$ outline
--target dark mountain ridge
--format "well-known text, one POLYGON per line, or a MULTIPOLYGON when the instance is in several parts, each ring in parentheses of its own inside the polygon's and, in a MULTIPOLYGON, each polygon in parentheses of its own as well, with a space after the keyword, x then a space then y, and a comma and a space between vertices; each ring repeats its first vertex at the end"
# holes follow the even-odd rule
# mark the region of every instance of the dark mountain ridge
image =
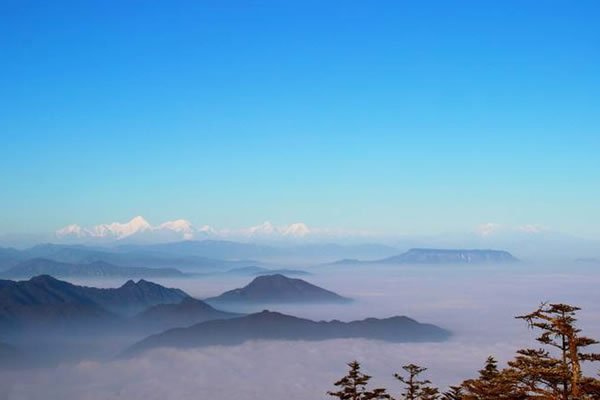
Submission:
POLYGON ((126 315, 139 312, 148 307, 160 304, 173 304, 178 303, 189 295, 180 289, 172 288, 167 288, 155 283, 141 279, 136 282, 129 280, 119 288, 110 289, 89 287, 81 287, 85 295, 103 307, 114 312, 121 313, 126 315))
POLYGON ((204 301, 211 303, 316 303, 341 303, 350 301, 350 299, 341 296, 333 292, 309 283, 301 279, 289 278, 280 274, 262 275, 257 277, 246 286, 228 291, 216 297, 209 298, 204 301))
POLYGON ((90 328, 94 325, 116 325, 124 317, 141 311, 153 305, 169 303, 178 303, 189 295, 178 289, 170 289, 141 279, 136 283, 130 280, 119 288, 111 289, 104 289, 80 286, 56 279, 47 275, 41 275, 25 281, 0 280, 0 326, 6 330, 19 329, 26 329, 38 326, 46 326, 54 328, 67 328, 73 326, 85 327, 86 323, 90 328))
POLYGON ((132 320, 138 328, 149 329, 160 331, 177 327, 183 327, 211 320, 232 318, 241 316, 240 314, 227 312, 219 310, 200 300, 190 297, 186 297, 178 303, 170 304, 159 304, 151 307, 134 316, 132 320))
POLYGON ((215 345, 237 345, 249 340, 312 340, 317 341, 330 339, 357 338, 372 339, 393 342, 437 342, 446 340, 451 336, 450 332, 434 325, 420 323, 403 315, 384 319, 369 318, 361 321, 343 322, 334 320, 327 322, 323 321, 317 322, 266 310, 262 312, 242 317, 223 320, 215 320, 202 323, 186 328, 173 329, 147 338, 130 347, 123 355, 131 356, 150 349, 162 347, 188 348, 215 345))

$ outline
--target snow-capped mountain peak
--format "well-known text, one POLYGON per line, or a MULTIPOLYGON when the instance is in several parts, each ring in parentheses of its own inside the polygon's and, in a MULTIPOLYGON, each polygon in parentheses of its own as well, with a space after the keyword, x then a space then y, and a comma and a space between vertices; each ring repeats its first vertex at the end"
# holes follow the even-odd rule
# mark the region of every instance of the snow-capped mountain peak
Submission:
POLYGON ((69 225, 56 231, 56 236, 59 238, 86 238, 109 239, 113 239, 120 240, 127 237, 144 232, 151 232, 153 228, 150 223, 140 216, 136 216, 126 223, 115 222, 108 224, 101 224, 86 228, 83 228, 78 225, 74 224, 69 225))
POLYGON ((256 239, 260 240, 271 239, 301 239, 309 235, 318 235, 320 231, 310 229, 306 224, 299 222, 288 225, 276 226, 268 221, 252 227, 234 230, 216 230, 208 225, 197 227, 185 219, 178 219, 164 222, 156 226, 152 225, 141 216, 136 216, 126 223, 116 222, 108 224, 101 224, 85 228, 75 224, 71 224, 59 229, 55 232, 57 239, 66 240, 100 241, 121 240, 134 240, 148 242, 202 239, 213 237, 222 238, 256 239))
POLYGON ((172 221, 168 221, 161 224, 156 228, 160 230, 163 229, 177 231, 191 231, 193 228, 192 224, 188 221, 183 219, 179 219, 172 221))
POLYGON ((258 234, 272 234, 276 232, 276 228, 273 226, 271 222, 267 221, 265 221, 265 222, 259 225, 248 228, 248 232, 249 236, 252 236, 258 234))
POLYGON ((282 228, 280 233, 284 236, 299 237, 303 237, 310 233, 311 232, 309 228, 308 228, 306 224, 299 222, 300 223, 295 223, 288 226, 282 228))
POLYGON ((195 230, 193 226, 189 221, 182 219, 178 219, 173 221, 168 221, 153 229, 156 231, 170 231, 179 233, 183 235, 183 239, 188 240, 193 239, 195 230))
POLYGON ((70 224, 56 231, 57 236, 67 236, 72 235, 70 236, 80 237, 85 234, 85 231, 79 225, 75 224, 70 224))
POLYGON ((114 222, 110 224, 103 224, 84 229, 93 237, 112 237, 118 239, 122 239, 137 233, 152 230, 152 226, 141 216, 137 216, 125 223, 114 222))

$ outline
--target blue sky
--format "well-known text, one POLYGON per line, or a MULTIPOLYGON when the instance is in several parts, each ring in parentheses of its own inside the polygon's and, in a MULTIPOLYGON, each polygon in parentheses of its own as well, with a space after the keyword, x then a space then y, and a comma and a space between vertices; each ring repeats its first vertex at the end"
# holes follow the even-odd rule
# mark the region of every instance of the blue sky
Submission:
POLYGON ((418 234, 468 230, 481 223, 536 224, 584 236, 600 238, 600 4, 595 1, 380 1, 376 2, 330 1, 173 1, 32 2, 7 0, 0 3, 0 232, 47 232, 72 222, 84 225, 125 220, 141 214, 154 224, 176 217, 219 227, 241 227, 269 220, 278 225, 302 220, 310 226, 418 234))

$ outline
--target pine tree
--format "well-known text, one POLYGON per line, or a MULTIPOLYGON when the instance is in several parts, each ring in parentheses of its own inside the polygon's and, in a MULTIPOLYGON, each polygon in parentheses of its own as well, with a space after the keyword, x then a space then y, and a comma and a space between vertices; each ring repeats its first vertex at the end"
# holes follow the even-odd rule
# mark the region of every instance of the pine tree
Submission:
POLYGON ((491 355, 486 361, 484 368, 479 371, 479 378, 467 380, 462 383, 462 389, 465 391, 461 398, 463 400, 501 400, 508 399, 513 400, 525 398, 516 387, 516 384, 506 371, 498 371, 497 362, 491 355))
POLYGON ((424 387, 419 394, 418 399, 421 400, 435 400, 439 399, 440 395, 439 391, 437 388, 429 387, 424 387))
POLYGON ((526 321, 531 328, 539 329, 543 332, 536 340, 540 343, 558 352, 558 357, 554 357, 549 351, 542 349, 529 349, 519 350, 517 356, 514 361, 509 362, 510 371, 524 391, 545 399, 569 400, 599 399, 598 394, 600 390, 600 381, 595 378, 582 376, 581 363, 587 361, 600 361, 600 354, 582 352, 583 348, 598 343, 596 340, 579 335, 580 329, 576 328, 576 313, 580 308, 564 304, 549 304, 543 303, 537 310, 529 314, 516 317, 526 321))
POLYGON ((326 392, 331 396, 336 397, 342 400, 376 400, 391 399, 391 397, 387 394, 385 389, 379 388, 370 391, 365 388, 371 378, 371 376, 364 374, 360 371, 360 365, 356 360, 348 364, 350 368, 348 374, 333 384, 341 389, 336 392, 330 391, 326 392))
POLYGON ((418 378, 420 374, 427 370, 427 368, 421 367, 414 364, 410 364, 402 367, 408 374, 407 379, 398 373, 394 374, 395 377, 406 385, 405 391, 400 395, 400 399, 411 400, 435 400, 439 398, 439 390, 428 385, 432 382, 428 380, 419 380, 418 378))
POLYGON ((444 392, 442 395, 442 399, 445 400, 461 400, 463 399, 462 394, 463 396, 463 392, 462 387, 458 386, 450 386, 448 391, 444 392))

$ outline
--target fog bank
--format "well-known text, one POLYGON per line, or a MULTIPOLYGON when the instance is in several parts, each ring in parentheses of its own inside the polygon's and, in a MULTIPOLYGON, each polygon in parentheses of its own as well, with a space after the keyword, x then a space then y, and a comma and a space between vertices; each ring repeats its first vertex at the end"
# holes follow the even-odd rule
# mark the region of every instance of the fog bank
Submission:
MULTIPOLYGON (((312 319, 334 319, 347 320, 405 315, 452 330, 455 334, 450 341, 443 343, 394 344, 367 340, 334 340, 319 342, 250 342, 234 347, 212 347, 189 350, 159 349, 130 360, 106 361, 92 360, 24 371, 1 371, 0 382, 8 400, 61 400, 65 398, 90 399, 151 399, 234 398, 244 400, 286 398, 291 399, 324 399, 326 391, 333 388, 333 382, 345 374, 347 362, 356 359, 362 362, 365 372, 374 376, 373 385, 383 385, 396 395, 401 387, 392 374, 411 361, 429 368, 427 376, 437 385, 444 387, 475 375, 488 355, 493 355, 503 363, 512 358, 517 349, 528 346, 538 347, 534 341, 535 333, 514 316, 532 311, 543 301, 564 302, 583 307, 578 319, 585 335, 600 339, 600 274, 592 268, 574 265, 538 266, 519 263, 514 265, 478 266, 452 266, 327 267, 315 268, 306 280, 356 300, 348 305, 262 305, 233 310, 251 312, 265 308, 312 319)), ((212 277, 191 280, 176 279, 156 281, 171 287, 180 287, 192 295, 202 299, 248 283, 252 277, 212 277)), ((87 285, 118 286, 123 281, 76 281, 87 285)))

